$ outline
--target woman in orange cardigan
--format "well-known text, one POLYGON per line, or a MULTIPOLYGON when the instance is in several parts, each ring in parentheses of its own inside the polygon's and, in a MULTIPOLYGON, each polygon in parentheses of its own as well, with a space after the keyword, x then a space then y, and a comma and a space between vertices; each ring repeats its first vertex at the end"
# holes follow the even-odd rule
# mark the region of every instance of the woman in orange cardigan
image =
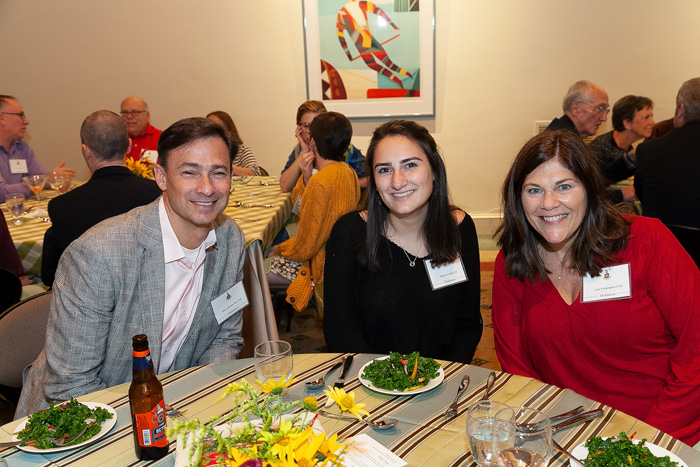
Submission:
POLYGON ((328 112, 317 115, 310 127, 312 142, 311 151, 301 155, 300 165, 302 173, 292 193, 292 200, 299 215, 298 235, 275 247, 268 282, 272 285, 289 284, 286 300, 299 312, 306 307, 312 294, 314 285, 322 285, 325 260, 325 246, 333 226, 338 218, 356 209, 360 198, 360 187, 354 170, 344 162, 344 155, 352 136, 351 122, 342 114, 335 112, 328 112))

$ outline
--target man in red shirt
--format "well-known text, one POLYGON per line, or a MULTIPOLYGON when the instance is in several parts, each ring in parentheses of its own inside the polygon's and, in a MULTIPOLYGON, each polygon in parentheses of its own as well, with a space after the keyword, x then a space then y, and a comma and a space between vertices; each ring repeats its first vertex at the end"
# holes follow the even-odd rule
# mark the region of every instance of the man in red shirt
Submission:
POLYGON ((151 125, 150 124, 150 114, 147 103, 141 98, 135 96, 131 96, 124 99, 121 104, 121 115, 127 125, 129 136, 132 143, 131 148, 126 157, 136 160, 140 159, 145 151, 151 150, 156 151, 159 138, 162 132, 151 125))

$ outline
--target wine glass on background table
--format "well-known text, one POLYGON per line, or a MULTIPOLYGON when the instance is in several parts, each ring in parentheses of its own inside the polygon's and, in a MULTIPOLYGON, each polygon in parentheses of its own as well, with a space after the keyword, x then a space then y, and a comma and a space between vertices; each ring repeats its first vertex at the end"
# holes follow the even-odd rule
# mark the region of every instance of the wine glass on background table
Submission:
POLYGON ((513 447, 515 440, 515 409, 497 401, 487 400, 481 400, 472 405, 467 412, 467 434, 468 442, 474 461, 480 466, 499 466, 499 455, 502 451, 513 447))
POLYGON ((260 343, 254 348, 254 364, 257 377, 260 382, 267 382, 270 378, 276 381, 284 377, 287 382, 291 378, 293 371, 293 357, 291 344, 287 342, 278 340, 273 340, 260 343))
POLYGON ((40 201, 40 196, 38 195, 42 192, 47 181, 48 175, 46 174, 42 174, 40 175, 31 175, 23 177, 23 180, 26 184, 31 190, 36 195, 37 201, 40 201))
POLYGON ((12 225, 20 225, 25 223, 19 218, 24 212, 24 206, 25 198, 24 194, 20 193, 9 193, 5 195, 5 200, 7 207, 13 218, 12 225))
POLYGON ((52 171, 48 177, 48 181, 52 189, 56 190, 58 194, 67 192, 70 186, 71 177, 65 175, 63 171, 52 171))
POLYGON ((500 465, 507 467, 543 467, 548 465, 552 450, 552 439, 551 424, 549 418, 541 411, 523 406, 518 408, 515 414, 516 425, 528 426, 528 430, 516 432, 514 447, 502 450, 499 455, 500 465))

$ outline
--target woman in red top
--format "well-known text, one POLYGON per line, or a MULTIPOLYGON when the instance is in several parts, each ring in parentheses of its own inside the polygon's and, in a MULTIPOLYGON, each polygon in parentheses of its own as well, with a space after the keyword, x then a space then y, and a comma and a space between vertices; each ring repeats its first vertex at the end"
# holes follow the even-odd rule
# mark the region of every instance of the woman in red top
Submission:
POLYGON ((571 390, 637 417, 693 446, 700 440, 700 301, 700 271, 672 234, 656 219, 620 215, 611 205, 595 158, 578 136, 566 130, 542 133, 525 144, 513 163, 503 187, 504 220, 497 233, 501 253, 497 256, 493 290, 493 322, 497 354, 505 371, 532 377, 571 390))

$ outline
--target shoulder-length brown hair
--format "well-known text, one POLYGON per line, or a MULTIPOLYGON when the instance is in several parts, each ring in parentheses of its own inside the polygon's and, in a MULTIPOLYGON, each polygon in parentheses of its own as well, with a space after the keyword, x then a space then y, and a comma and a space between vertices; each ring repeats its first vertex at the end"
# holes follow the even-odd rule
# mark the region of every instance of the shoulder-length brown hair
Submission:
POLYGON ((567 129, 551 132, 544 132, 534 137, 525 144, 516 157, 502 187, 503 220, 496 232, 497 242, 506 257, 506 273, 523 281, 527 279, 534 283, 538 277, 544 282, 548 273, 537 247, 545 241, 528 222, 522 204, 522 193, 524 181, 529 174, 543 163, 556 158, 580 181, 585 190, 587 205, 581 224, 575 233, 569 254, 572 267, 582 276, 588 273, 595 277, 601 273, 601 266, 615 261, 615 254, 625 248, 629 239, 629 223, 615 208, 609 200, 604 181, 594 155, 585 145, 579 136, 567 129))

